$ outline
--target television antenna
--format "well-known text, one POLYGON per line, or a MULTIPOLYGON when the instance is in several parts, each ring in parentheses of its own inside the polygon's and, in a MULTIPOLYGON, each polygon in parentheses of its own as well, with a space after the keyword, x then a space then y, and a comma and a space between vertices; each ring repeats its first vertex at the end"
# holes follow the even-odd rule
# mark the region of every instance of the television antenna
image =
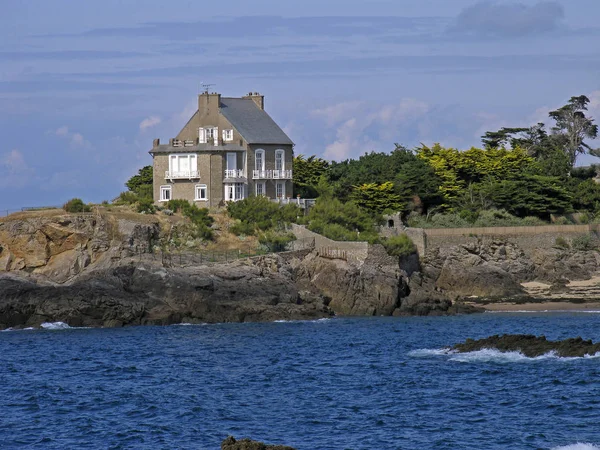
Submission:
POLYGON ((204 93, 208 94, 211 87, 215 86, 215 84, 203 83, 201 83, 201 86, 204 93))

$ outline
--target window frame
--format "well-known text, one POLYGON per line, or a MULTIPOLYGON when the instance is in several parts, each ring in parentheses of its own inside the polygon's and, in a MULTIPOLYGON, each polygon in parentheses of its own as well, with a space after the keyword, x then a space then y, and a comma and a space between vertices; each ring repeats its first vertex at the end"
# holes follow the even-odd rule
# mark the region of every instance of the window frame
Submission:
POLYGON ((284 199, 286 194, 286 183, 283 181, 279 181, 275 183, 275 197, 278 199, 284 199), (281 185, 281 195, 282 196, 278 195, 278 189, 281 185))
POLYGON ((173 197, 172 196, 172 185, 160 185, 159 190, 159 202, 166 202, 170 201, 173 197), (170 193, 168 195, 169 198, 165 198, 164 192, 165 193, 166 192, 170 193))
POLYGON ((285 150, 281 149, 277 149, 276 151, 275 149, 275 170, 284 171, 285 169, 285 150), (278 160, 278 156, 280 158, 281 166, 279 169, 277 166, 278 160))
POLYGON ((258 149, 254 151, 256 152, 255 153, 254 170, 261 171, 261 172, 265 170, 265 150, 263 149, 258 149), (258 160, 258 155, 260 155, 260 158, 261 164, 259 168, 257 164, 258 160))
POLYGON ((230 142, 234 140, 233 133, 233 129, 223 129, 222 132, 222 137, 223 141, 228 142, 230 142))
POLYGON ((255 183, 255 196, 266 196, 266 184, 264 181, 260 181, 255 183), (262 189, 262 193, 259 193, 258 190, 259 185, 262 189))
POLYGON ((208 188, 206 184, 196 184, 194 187, 194 201, 208 201, 208 188), (203 197, 198 195, 199 191, 201 191, 204 190, 205 196, 203 197))

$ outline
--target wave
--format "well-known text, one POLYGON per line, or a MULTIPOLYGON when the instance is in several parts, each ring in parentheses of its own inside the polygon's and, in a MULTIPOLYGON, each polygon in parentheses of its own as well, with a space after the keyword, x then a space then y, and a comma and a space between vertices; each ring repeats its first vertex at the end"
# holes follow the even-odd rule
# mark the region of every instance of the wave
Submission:
POLYGON ((24 328, 13 328, 12 327, 2 330, 0 330, 0 332, 4 332, 19 331, 29 331, 34 330, 36 329, 32 327, 24 328))
POLYGON ((179 323, 175 324, 170 325, 172 326, 203 326, 210 325, 207 323, 179 323))
POLYGON ((332 318, 319 318, 321 319, 307 320, 276 320, 272 322, 274 323, 320 323, 327 322, 332 320, 332 318))
POLYGON ((440 349, 421 349, 410 351, 408 355, 414 357, 449 356, 449 361, 464 362, 493 362, 504 363, 521 362, 551 360, 549 359, 566 361, 570 360, 591 359, 600 358, 600 352, 593 355, 586 355, 582 357, 563 357, 557 356, 555 352, 551 352, 535 357, 527 357, 518 351, 506 352, 502 352, 496 349, 486 349, 470 352, 460 353, 454 350, 446 348, 440 349))
POLYGON ((516 310, 494 311, 485 311, 485 314, 499 314, 522 313, 527 313, 531 314, 536 313, 571 313, 594 314, 600 314, 600 310, 588 310, 568 309, 564 309, 558 310, 551 309, 547 310, 516 310))
POLYGON ((41 328, 45 330, 56 330, 77 329, 89 329, 92 327, 72 327, 67 324, 67 323, 58 321, 60 322, 45 322, 40 325, 40 329, 41 328))
POLYGON ((590 443, 579 443, 571 444, 564 446, 555 447, 551 450, 600 450, 600 447, 590 443))

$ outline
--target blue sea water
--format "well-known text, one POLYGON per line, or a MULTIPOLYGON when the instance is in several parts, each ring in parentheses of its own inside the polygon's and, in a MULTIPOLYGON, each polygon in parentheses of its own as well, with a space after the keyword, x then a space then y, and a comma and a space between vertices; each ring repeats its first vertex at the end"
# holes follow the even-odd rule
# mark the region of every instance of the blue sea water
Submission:
POLYGON ((459 355, 441 351, 443 347, 471 338, 506 333, 545 334, 550 340, 578 336, 600 341, 600 313, 487 313, 481 315, 427 318, 339 318, 309 322, 227 324, 109 329, 69 329, 56 325, 43 330, 0 332, 0 448, 57 449, 217 449, 227 434, 309 449, 600 449, 600 357, 574 359, 547 357, 533 359, 490 351, 459 355))

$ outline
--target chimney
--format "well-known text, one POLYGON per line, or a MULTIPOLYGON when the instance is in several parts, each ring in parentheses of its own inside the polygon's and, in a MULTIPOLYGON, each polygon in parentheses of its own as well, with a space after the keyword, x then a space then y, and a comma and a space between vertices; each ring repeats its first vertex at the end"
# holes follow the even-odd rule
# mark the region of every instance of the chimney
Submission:
POLYGON ((221 95, 217 93, 204 92, 198 95, 198 109, 200 117, 204 117, 211 116, 215 119, 217 117, 220 105, 220 101, 221 95))
POLYGON ((250 92, 250 93, 242 98, 247 99, 252 99, 258 107, 262 110, 264 110, 264 96, 259 94, 258 92, 250 92))
POLYGON ((154 148, 159 146, 160 144, 160 139, 158 138, 153 140, 153 146, 154 148))

